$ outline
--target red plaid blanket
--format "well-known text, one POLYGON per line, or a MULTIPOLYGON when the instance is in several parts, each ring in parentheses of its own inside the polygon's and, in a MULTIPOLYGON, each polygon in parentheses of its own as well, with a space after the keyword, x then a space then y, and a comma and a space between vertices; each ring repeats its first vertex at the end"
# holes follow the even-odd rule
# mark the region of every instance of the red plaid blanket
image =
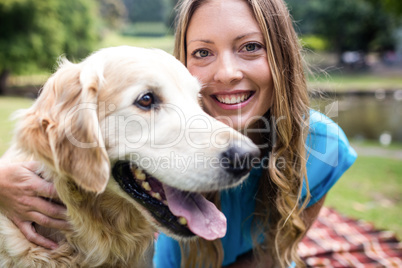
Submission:
POLYGON ((305 262, 308 267, 375 267, 402 267, 402 243, 398 241, 393 232, 376 230, 373 225, 363 221, 357 221, 341 215, 335 210, 323 207, 317 220, 311 228, 299 247, 299 254, 305 262))

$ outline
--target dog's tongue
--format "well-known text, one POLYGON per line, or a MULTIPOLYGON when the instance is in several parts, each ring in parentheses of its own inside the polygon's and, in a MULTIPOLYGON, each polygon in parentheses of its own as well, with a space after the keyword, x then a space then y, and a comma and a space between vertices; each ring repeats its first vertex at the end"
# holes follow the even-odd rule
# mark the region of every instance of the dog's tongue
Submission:
POLYGON ((226 233, 226 218, 222 212, 217 209, 215 205, 200 194, 194 193, 184 192, 165 185, 163 185, 169 209, 176 217, 184 217, 187 221, 189 229, 195 234, 207 240, 214 240, 218 238, 222 238, 226 233))

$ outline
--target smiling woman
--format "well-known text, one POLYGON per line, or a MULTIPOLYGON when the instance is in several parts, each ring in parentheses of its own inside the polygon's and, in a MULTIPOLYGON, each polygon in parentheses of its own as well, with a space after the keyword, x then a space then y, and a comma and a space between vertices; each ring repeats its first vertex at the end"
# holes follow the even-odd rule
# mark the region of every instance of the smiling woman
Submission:
POLYGON ((268 111, 272 103, 273 86, 271 73, 267 58, 266 42, 258 24, 246 2, 240 1, 214 1, 195 11, 187 29, 186 53, 187 67, 191 73, 200 79, 204 86, 201 92, 204 109, 214 117, 224 118, 226 123, 239 130, 251 125, 268 111), (225 11, 229 9, 230 13, 225 11))
POLYGON ((253 167, 247 181, 239 187, 214 194, 210 199, 220 206, 228 221, 228 229, 225 237, 212 241, 199 240, 193 243, 175 242, 162 234, 158 238, 154 260, 156 267, 287 267, 291 265, 304 266, 296 250, 299 242, 317 216, 328 191, 344 172, 354 161, 356 156, 341 129, 327 117, 309 109, 309 103, 299 42, 288 11, 283 0, 181 0, 178 5, 175 51, 175 56, 202 82, 201 99, 204 110, 217 119, 247 135, 262 149, 261 164, 253 167))

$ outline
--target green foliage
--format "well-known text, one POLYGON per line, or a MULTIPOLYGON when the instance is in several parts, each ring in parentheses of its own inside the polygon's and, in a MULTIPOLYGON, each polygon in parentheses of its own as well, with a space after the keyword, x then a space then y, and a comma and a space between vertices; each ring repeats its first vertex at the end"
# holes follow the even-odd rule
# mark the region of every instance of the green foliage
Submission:
POLYGON ((374 4, 379 4, 387 11, 393 14, 398 17, 401 17, 402 15, 402 1, 398 0, 365 0, 374 4))
POLYGON ((173 12, 173 8, 177 2, 177 0, 124 0, 124 3, 127 9, 128 14, 128 18, 131 23, 146 22, 163 22, 168 27, 172 27, 173 23, 174 16, 173 12))
POLYGON ((98 39, 94 21, 96 14, 96 6, 93 0, 89 1, 73 0, 64 1, 56 0, 0 0, 0 73, 7 70, 13 73, 23 73, 36 68, 50 70, 55 63, 58 56, 64 54, 69 58, 80 58, 84 56, 93 49, 98 39))
POLYGON ((303 35, 301 38, 303 47, 311 50, 319 52, 321 51, 325 51, 329 46, 328 42, 326 41, 327 40, 316 35, 303 35))
POLYGON ((299 30, 301 34, 313 34, 325 37, 333 50, 339 53, 350 50, 367 52, 368 51, 382 51, 393 48, 395 41, 393 34, 395 27, 395 22, 394 17, 389 14, 378 1, 364 0, 327 0, 323 1, 319 0, 287 0, 292 14, 296 22, 296 26, 299 30))
POLYGON ((168 0, 123 0, 126 6, 129 14, 129 20, 132 22, 151 22, 160 21, 164 22, 167 18, 169 9, 168 0))
POLYGON ((93 51, 94 48, 99 40, 98 30, 96 26, 96 18, 98 10, 95 1, 69 0, 67 1, 59 1, 59 20, 63 25, 64 41, 61 53, 62 52, 65 56, 71 60, 79 60, 87 56, 89 52, 93 51))
POLYGON ((99 0, 100 10, 100 15, 102 16, 103 20, 103 21, 107 26, 108 27, 112 29, 117 29, 121 28, 127 16, 127 11, 125 6, 122 0, 99 0))
POLYGON ((35 65, 42 67, 48 67, 54 64, 56 56, 61 52, 60 48, 63 44, 64 40, 64 36, 62 31, 60 31, 63 25, 58 18, 58 0, 43 0, 39 1, 31 0, 15 0, 0 1, 0 39, 0 72, 6 69, 10 70, 15 73, 26 71, 26 68, 31 68, 35 65))

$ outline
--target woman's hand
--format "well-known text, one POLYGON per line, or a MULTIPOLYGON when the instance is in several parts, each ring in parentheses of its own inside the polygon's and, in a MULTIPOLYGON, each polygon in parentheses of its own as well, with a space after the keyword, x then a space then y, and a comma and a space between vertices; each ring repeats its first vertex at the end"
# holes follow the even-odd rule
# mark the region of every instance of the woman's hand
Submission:
POLYGON ((46 248, 51 249, 57 248, 57 243, 46 238, 37 233, 33 225, 33 222, 45 227, 59 229, 68 229, 69 226, 66 220, 66 208, 62 205, 54 203, 47 200, 59 200, 57 193, 52 183, 47 182, 34 173, 39 163, 35 162, 7 163, 0 162, 0 211, 8 217, 16 225, 29 241, 46 248))

